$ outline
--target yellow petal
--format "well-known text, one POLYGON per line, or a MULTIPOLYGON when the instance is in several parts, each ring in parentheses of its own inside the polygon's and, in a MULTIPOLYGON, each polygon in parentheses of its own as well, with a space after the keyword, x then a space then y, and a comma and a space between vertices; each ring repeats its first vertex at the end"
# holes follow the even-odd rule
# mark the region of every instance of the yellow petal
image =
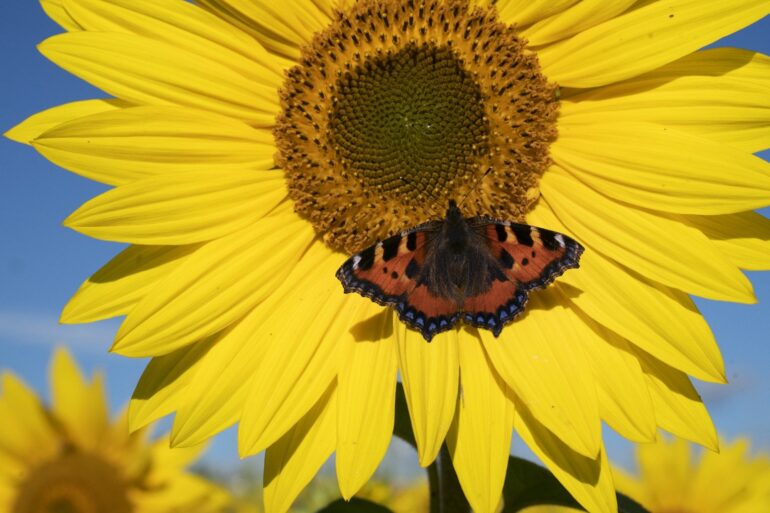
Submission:
MULTIPOLYGON (((650 281, 607 259, 595 251, 586 251, 581 258, 580 269, 568 272, 559 281, 583 293, 567 293, 571 302, 590 317, 656 357, 687 373, 707 381, 726 382, 724 367, 719 348, 708 325, 688 295, 650 281)), ((528 216, 528 222, 563 233, 571 234, 542 201, 528 216)))
POLYGON ((76 0, 68 2, 67 10, 74 20, 86 30, 96 32, 115 32, 140 35, 167 42, 175 46, 224 64, 258 84, 279 88, 283 82, 283 69, 264 48, 247 35, 231 25, 191 3, 174 0, 76 0))
POLYGON ((60 322, 67 324, 91 322, 128 314, 133 307, 158 283, 200 246, 194 245, 188 246, 131 246, 119 254, 82 284, 63 309, 60 322))
POLYGON ((488 361, 478 336, 461 330, 458 337, 461 391, 457 401, 456 413, 446 440, 461 487, 473 510, 478 513, 494 513, 499 505, 508 462, 514 418, 513 404, 505 395, 505 384, 488 361))
POLYGON ((182 511, 186 513, 203 513, 213 511, 221 511, 227 504, 226 496, 222 497, 223 492, 220 488, 215 486, 208 480, 193 474, 181 474, 160 484, 146 488, 134 487, 128 488, 128 497, 130 502, 142 508, 141 512, 154 513, 161 513, 171 511, 182 511))
POLYGON ((574 123, 652 122, 729 145, 751 153, 770 147, 770 99, 766 93, 770 83, 770 57, 750 51, 730 48, 718 48, 694 53, 660 68, 630 80, 583 92, 562 102, 560 115, 574 123))
POLYGON ((700 444, 713 450, 718 450, 718 440, 715 428, 707 411, 699 395, 685 374, 671 367, 640 350, 635 350, 644 371, 648 378, 649 388, 655 409, 656 419, 658 426, 676 435, 700 444))
MULTIPOLYGON (((173 447, 187 447, 197 445, 235 424, 241 416, 251 375, 266 347, 259 339, 250 340, 262 317, 253 313, 243 321, 211 338, 215 341, 203 357, 199 358, 190 380, 181 381, 171 390, 169 395, 156 401, 160 413, 170 410, 176 410, 171 433, 171 443, 173 447)), ((177 351, 208 344, 207 340, 188 346, 177 351)), ((171 357, 175 352, 163 357, 171 357)))
POLYGON ((571 494, 590 513, 617 513, 617 505, 613 481, 605 451, 601 449, 599 454, 592 459, 577 453, 535 419, 533 415, 520 403, 516 401, 515 429, 528 446, 571 494))
MULTIPOLYGON (((703 451, 697 467, 690 476, 692 480, 689 492, 692 497, 700 497, 703 502, 713 504, 717 511, 729 511, 745 498, 751 496, 767 498, 770 493, 770 460, 761 456, 754 459, 749 451, 749 440, 742 438, 730 444, 722 444, 719 453, 703 451), (731 472, 730 479, 725 479, 725 471, 731 472)), ((736 509, 737 513, 741 512, 750 513, 755 504, 751 504, 752 500, 746 500, 742 506, 746 509, 736 509)), ((707 503, 700 507, 701 512, 706 509, 707 503)))
POLYGON ((459 335, 457 330, 451 330, 438 335, 429 343, 418 332, 408 328, 394 316, 395 330, 398 343, 399 366, 406 400, 417 447, 418 459, 421 466, 426 467, 432 463, 441 447, 454 416, 458 394, 459 371, 458 348, 458 337, 467 335, 459 335))
POLYGON ((683 440, 677 439, 670 442, 662 439, 658 443, 642 445, 637 448, 636 455, 640 477, 644 482, 651 500, 646 504, 651 507, 656 506, 667 508, 676 505, 681 505, 685 501, 690 502, 687 496, 689 492, 688 488, 698 481, 693 477, 696 470, 692 464, 692 453, 690 445, 683 440))
MULTIPOLYGON (((1 511, 11 511, 12 501, 15 499, 18 492, 16 487, 18 476, 24 475, 26 469, 32 459, 27 455, 17 455, 5 452, 5 448, 0 443, 0 478, 2 481, 0 485, 0 503, 1 511)), ((0 405, 0 411, 7 413, 1 404, 0 405)), ((4 442, 9 444, 14 442, 9 439, 4 442)), ((5 436, 5 431, 1 433, 5 436)))
POLYGON ((770 269, 770 220, 757 212, 742 212, 720 216, 681 216, 682 221, 702 231, 727 258, 740 268, 752 270, 765 270, 770 269))
POLYGON ((541 20, 524 30, 522 34, 527 40, 530 46, 536 46, 557 41, 581 32, 600 23, 613 18, 628 9, 637 0, 583 0, 572 5, 563 11, 541 20))
POLYGON ((502 21, 508 24, 516 24, 520 26, 524 26, 545 19, 552 15, 558 15, 568 8, 572 5, 578 2, 578 0, 498 0, 495 5, 502 21))
POLYGON ((37 113, 29 117, 24 121, 7 131, 4 135, 10 139, 23 144, 28 144, 45 132, 63 123, 94 114, 112 111, 130 106, 131 105, 120 100, 104 99, 88 100, 78 101, 57 106, 37 113))
POLYGON ((575 331, 574 343, 579 344, 582 349, 591 368, 596 387, 600 415, 611 427, 627 438, 636 441, 645 442, 654 441, 656 434, 655 413, 646 382, 638 360, 621 337, 587 318, 583 318, 585 329, 575 331))
POLYGON ((142 374, 136 386, 129 404, 128 417, 129 431, 134 432, 174 411, 193 398, 185 392, 192 381, 203 360, 216 342, 217 337, 211 337, 179 349, 171 353, 151 359, 142 374))
POLYGON ((264 477, 264 504, 266 513, 286 513, 299 493, 310 481, 322 465, 331 455, 335 447, 338 403, 333 382, 313 407, 283 436, 267 449, 265 456, 264 477))
POLYGON ((736 0, 729 2, 722 0, 662 0, 649 3, 584 31, 569 39, 545 48, 537 53, 547 78, 567 87, 594 87, 608 84, 636 76, 666 64, 703 47, 760 19, 770 12, 767 2, 758 2, 754 0, 736 0))
POLYGON ((81 30, 82 28, 75 21, 64 7, 64 0, 40 0, 41 6, 48 16, 66 30, 73 31, 81 30))
POLYGON ((313 34, 324 29, 331 20, 325 12, 312 2, 299 2, 287 3, 264 0, 202 0, 198 2, 205 8, 215 13, 229 22, 251 33, 252 36, 270 51, 289 59, 296 60, 299 56, 299 48, 311 41, 313 34))
POLYGON ((291 212, 289 207, 280 215, 268 215, 249 228, 209 243, 168 273, 153 291, 145 296, 129 314, 117 334, 113 350, 125 355, 156 355, 173 350, 215 333, 239 320, 271 294, 284 277, 287 266, 294 266, 315 236, 312 226, 291 212))
POLYGON ((57 421, 61 422, 69 438, 79 447, 86 450, 95 450, 107 430, 109 414, 103 384, 103 376, 98 372, 90 384, 86 382, 72 357, 65 349, 60 348, 55 351, 52 362, 51 379, 52 410, 57 421))
POLYGON ((146 106, 107 111, 61 123, 38 137, 33 143, 37 150, 54 163, 88 178, 112 185, 119 185, 165 173, 200 171, 218 172, 270 169, 274 166, 272 155, 276 152, 271 132, 263 129, 255 129, 238 120, 200 110, 170 106, 146 106))
POLYGON ((155 479, 159 481, 164 481, 176 477, 175 474, 189 465, 199 458, 206 449, 206 444, 200 444, 194 447, 180 448, 171 448, 168 436, 164 435, 153 442, 151 448, 153 462, 156 466, 152 470, 152 474, 151 479, 155 479))
POLYGON ((320 275, 312 288, 286 297, 260 327, 260 336, 266 340, 267 348, 251 382, 247 403, 260 406, 244 410, 239 428, 239 452, 243 456, 259 453, 279 438, 301 418, 321 395, 338 373, 340 362, 346 361, 351 345, 360 336, 364 342, 374 342, 373 336, 379 335, 371 330, 357 330, 353 327, 382 308, 371 307, 371 301, 354 294, 343 294, 334 273, 342 262, 340 255, 331 253, 328 259, 314 271, 320 275))
POLYGON ((559 120, 559 139, 550 147, 554 162, 594 189, 616 200, 645 208, 675 213, 709 215, 732 213, 770 205, 770 163, 735 148, 659 125, 644 123, 594 121, 589 113, 584 116, 565 116, 559 120))
POLYGON ((37 397, 23 382, 10 373, 3 372, 0 376, 0 383, 2 387, 2 395, 0 395, 0 414, 2 418, 11 420, 4 422, 0 428, 0 452, 12 455, 17 459, 30 465, 40 461, 44 461, 57 453, 60 447, 60 435, 52 424, 49 416, 37 397))
MULTIPOLYGON (((322 242, 315 242, 310 247, 268 299, 253 310, 242 320, 223 333, 204 359, 185 395, 196 400, 185 403, 177 412, 172 431, 173 445, 188 445, 198 443, 235 423, 240 417, 249 392, 253 376, 259 373, 272 339, 267 337, 261 328, 267 319, 290 303, 301 301, 307 294, 316 295, 320 285, 328 284, 334 273, 332 260, 341 258, 329 250, 322 242)), ((300 312, 300 317, 309 312, 300 312)), ((295 323, 294 318, 287 323, 295 323)))
POLYGON ((496 370, 537 419, 574 450, 591 458, 597 455, 601 446, 600 421, 594 382, 589 365, 580 347, 571 341, 586 329, 585 324, 553 290, 544 290, 531 296, 524 316, 505 328, 497 339, 488 330, 479 330, 484 347, 496 370))
POLYGON ((543 196, 559 218, 591 251, 597 251, 651 279, 686 292, 711 299, 750 303, 755 302, 750 282, 738 269, 721 254, 701 232, 671 219, 614 202, 553 167, 542 177, 540 185, 543 196))
POLYGON ((53 36, 39 45, 40 51, 56 64, 114 96, 138 104, 161 105, 179 105, 197 108, 236 118, 255 126, 271 127, 279 108, 276 89, 252 82, 234 70, 218 62, 176 47, 169 43, 131 34, 92 32, 78 32, 53 36))
MULTIPOLYGON (((645 505, 650 505, 649 491, 643 482, 642 482, 635 476, 616 466, 612 466, 612 472, 613 480, 618 491, 628 496, 639 503, 645 505)), ((637 450, 650 444, 641 445, 637 445, 637 450)))
POLYGON ((398 366, 396 345, 392 333, 393 327, 392 312, 373 303, 362 309, 361 320, 350 327, 356 338, 348 338, 346 343, 351 346, 348 350, 349 357, 341 366, 338 377, 338 399, 344 407, 337 410, 336 468, 339 486, 343 497, 347 500, 354 496, 372 475, 384 456, 392 436, 395 410, 395 392, 398 366))
POLYGON ((244 170, 240 171, 197 170, 181 174, 175 173, 150 177, 115 188, 87 202, 65 220, 64 225, 95 238, 139 244, 156 244, 165 245, 190 244, 215 239, 250 227, 287 197, 284 175, 279 171, 244 170))

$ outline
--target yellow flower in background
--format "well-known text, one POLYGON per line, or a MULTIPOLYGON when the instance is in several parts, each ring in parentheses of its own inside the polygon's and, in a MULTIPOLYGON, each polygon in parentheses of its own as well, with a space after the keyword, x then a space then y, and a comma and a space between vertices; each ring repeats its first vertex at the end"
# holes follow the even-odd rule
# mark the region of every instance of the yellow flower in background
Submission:
POLYGON ((613 472, 618 489, 649 509, 650 513, 757 513, 770 510, 770 456, 763 454, 752 457, 749 453, 749 441, 742 438, 729 444, 723 443, 719 453, 701 449, 699 457, 693 454, 693 447, 685 441, 677 439, 672 441, 662 440, 655 444, 638 445, 636 452, 638 475, 632 476, 614 467, 613 472))
MULTIPOLYGON (((682 439, 669 441, 662 439, 657 444, 642 444, 637 447, 636 457, 639 470, 637 476, 633 476, 614 466, 613 473, 618 490, 628 495, 644 506, 652 513, 758 513, 770 510, 770 459, 766 453, 753 457, 748 454, 749 444, 747 440, 740 439, 730 444, 723 444, 720 453, 702 450, 699 456, 694 456, 692 446, 682 439)), ((565 513, 577 511, 569 508, 549 507, 526 508, 525 513, 565 513)))
POLYGON ((229 495, 220 487, 184 470, 199 456, 201 448, 170 449, 167 436, 151 442, 145 429, 129 435, 125 412, 111 423, 101 374, 97 374, 92 381, 86 381, 67 351, 59 348, 53 356, 51 372, 51 405, 47 406, 20 380, 8 371, 0 376, 0 482, 0 512, 16 513, 223 513, 229 505, 229 495))
POLYGON ((130 357, 153 357, 139 383, 128 415, 132 430, 175 411, 172 444, 194 445, 238 422, 241 456, 265 452, 265 505, 268 513, 284 512, 332 452, 342 495, 351 498, 374 473, 391 439, 397 372, 403 381, 421 465, 431 464, 445 440, 466 496, 476 512, 493 512, 499 503, 513 429, 583 505, 593 513, 615 511, 616 500, 601 436, 601 420, 632 441, 652 441, 658 427, 714 449, 718 443, 712 423, 688 376, 724 383, 724 366, 712 333, 689 296, 753 303, 752 286, 740 269, 770 269, 770 222, 751 210, 770 204, 769 165, 751 154, 770 145, 770 58, 739 49, 696 50, 765 16, 770 4, 757 0, 589 0, 468 2, 461 0, 295 0, 198 0, 42 0, 44 9, 67 31, 40 44, 46 57, 115 97, 61 105, 32 117, 8 133, 68 170, 116 187, 79 208, 65 224, 94 237, 133 244, 86 281, 63 311, 62 322, 79 323, 126 315, 112 350, 130 357), (449 199, 466 197, 465 212, 521 220, 568 234, 587 246, 580 267, 530 299, 527 314, 494 338, 486 330, 456 329, 426 342, 386 310, 356 295, 344 295, 334 273, 348 255, 387 235, 435 217, 449 199))

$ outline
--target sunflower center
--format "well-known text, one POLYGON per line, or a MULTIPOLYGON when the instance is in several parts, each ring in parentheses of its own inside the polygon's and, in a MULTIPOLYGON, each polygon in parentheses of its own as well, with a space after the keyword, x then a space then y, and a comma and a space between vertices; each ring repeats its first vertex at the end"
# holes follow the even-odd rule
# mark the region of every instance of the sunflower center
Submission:
POLYGON ((558 113, 557 88, 541 74, 536 56, 527 50, 516 29, 501 22, 494 7, 477 7, 464 0, 358 0, 346 11, 336 11, 333 22, 304 48, 298 65, 289 70, 281 95, 282 107, 274 132, 278 153, 275 161, 284 170, 296 211, 308 219, 330 247, 352 253, 399 231, 442 215, 449 199, 464 199, 464 215, 485 215, 520 221, 538 199, 538 180, 549 164, 548 146, 556 137, 555 123, 558 113))
POLYGON ((121 477, 117 469, 97 456, 79 452, 69 452, 56 459, 45 463, 31 470, 21 485, 16 501, 11 509, 12 513, 131 513, 132 507, 127 496, 127 484, 121 477))
POLYGON ((478 84, 470 77, 452 50, 424 44, 420 46, 409 44, 397 52, 368 59, 360 66, 337 79, 337 100, 329 117, 328 138, 334 146, 342 168, 360 179, 364 187, 374 187, 383 194, 395 193, 405 201, 414 201, 424 194, 441 198, 457 179, 467 178, 475 169, 477 158, 487 152, 488 124, 485 118, 483 98, 478 84))

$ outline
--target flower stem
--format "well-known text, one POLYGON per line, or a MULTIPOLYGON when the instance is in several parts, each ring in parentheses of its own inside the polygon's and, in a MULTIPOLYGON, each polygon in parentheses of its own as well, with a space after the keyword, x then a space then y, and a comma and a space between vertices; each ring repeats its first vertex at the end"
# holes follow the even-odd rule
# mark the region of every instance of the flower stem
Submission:
POLYGON ((429 478, 430 496, 430 513, 471 513, 470 506, 463 493, 457 476, 454 470, 451 458, 445 445, 444 444, 436 459, 427 469, 429 478))

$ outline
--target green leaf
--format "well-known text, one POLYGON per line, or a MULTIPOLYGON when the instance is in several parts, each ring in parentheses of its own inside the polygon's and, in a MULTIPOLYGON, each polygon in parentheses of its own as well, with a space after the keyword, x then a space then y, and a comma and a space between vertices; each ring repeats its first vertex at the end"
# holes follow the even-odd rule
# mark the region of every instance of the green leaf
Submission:
MULTIPOLYGON (((537 505, 551 505, 567 507, 581 511, 585 511, 553 475, 546 469, 536 464, 523 459, 510 456, 503 492, 504 502, 502 513, 515 513, 527 507, 537 505)), ((628 497, 622 494, 618 494, 618 513, 649 513, 646 509, 628 497)))
POLYGON ((345 501, 340 499, 331 503, 321 510, 317 513, 394 513, 388 508, 364 499, 354 498, 349 501, 345 501))

